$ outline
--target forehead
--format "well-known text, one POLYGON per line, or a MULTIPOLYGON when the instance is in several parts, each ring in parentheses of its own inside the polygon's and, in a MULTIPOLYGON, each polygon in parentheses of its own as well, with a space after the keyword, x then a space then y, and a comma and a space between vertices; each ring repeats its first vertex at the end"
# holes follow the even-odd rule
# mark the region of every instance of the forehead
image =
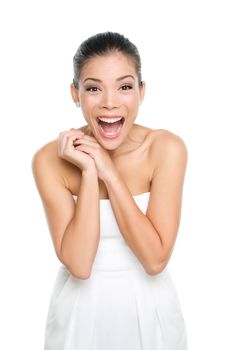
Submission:
POLYGON ((130 74, 136 77, 136 72, 134 60, 130 57, 119 52, 113 52, 105 55, 96 56, 89 59, 82 68, 80 76, 81 80, 84 80, 88 76, 94 77, 103 80, 108 77, 117 78, 117 77, 130 74))

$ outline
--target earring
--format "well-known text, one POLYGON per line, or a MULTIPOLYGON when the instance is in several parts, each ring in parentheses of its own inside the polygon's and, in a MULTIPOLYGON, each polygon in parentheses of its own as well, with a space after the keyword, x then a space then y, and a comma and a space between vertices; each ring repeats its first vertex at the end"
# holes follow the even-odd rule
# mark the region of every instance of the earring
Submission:
POLYGON ((78 102, 80 101, 76 102, 76 105, 79 109, 80 105, 80 102, 78 102))

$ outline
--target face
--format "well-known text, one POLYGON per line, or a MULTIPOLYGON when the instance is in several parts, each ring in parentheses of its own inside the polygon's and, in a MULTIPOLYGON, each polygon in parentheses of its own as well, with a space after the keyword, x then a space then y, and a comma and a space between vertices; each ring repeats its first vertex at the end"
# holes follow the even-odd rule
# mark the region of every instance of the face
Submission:
POLYGON ((139 106, 144 96, 144 84, 139 86, 138 78, 136 73, 134 61, 130 58, 119 52, 115 52, 104 56, 99 56, 91 58, 84 66, 81 72, 78 90, 74 88, 73 83, 71 86, 72 97, 75 102, 79 101, 85 119, 88 124, 88 128, 96 139, 101 144, 107 149, 114 149, 124 142, 126 142, 138 112, 139 106))

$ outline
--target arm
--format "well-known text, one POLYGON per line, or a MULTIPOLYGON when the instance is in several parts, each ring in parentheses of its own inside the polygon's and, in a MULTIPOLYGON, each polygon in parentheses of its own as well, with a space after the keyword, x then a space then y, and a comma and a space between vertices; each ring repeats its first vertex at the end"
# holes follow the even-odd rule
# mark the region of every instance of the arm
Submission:
POLYGON ((99 242, 100 236, 99 232, 100 228, 99 215, 99 194, 98 177, 95 171, 83 171, 82 175, 80 191, 73 218, 69 223, 64 233, 61 245, 61 256, 70 268, 74 275, 78 276, 84 276, 80 278, 87 278, 90 276, 91 270, 96 254, 99 242))
MULTIPOLYGON (((168 134, 156 143, 156 150, 161 149, 160 154, 160 159, 155 162, 159 165, 154 170, 151 186, 151 193, 146 215, 138 208, 129 191, 119 174, 116 170, 109 177, 105 179, 105 184, 107 188, 113 210, 115 214, 121 233, 131 249, 141 262, 148 274, 156 274, 162 271, 168 262, 171 255, 178 231, 181 211, 182 194, 183 184, 187 160, 187 150, 183 141, 177 136, 168 134)), ((158 157, 158 151, 153 153, 158 157)))
POLYGON ((47 150, 49 146, 45 146, 34 155, 32 163, 32 168, 37 187, 44 207, 56 254, 59 259, 69 270, 73 275, 79 278, 85 279, 89 277, 90 272, 97 249, 99 240, 99 191, 97 174, 93 168, 83 171, 80 188, 80 194, 76 205, 71 193, 64 183, 62 176, 59 173, 58 159, 51 158, 51 150, 47 150))

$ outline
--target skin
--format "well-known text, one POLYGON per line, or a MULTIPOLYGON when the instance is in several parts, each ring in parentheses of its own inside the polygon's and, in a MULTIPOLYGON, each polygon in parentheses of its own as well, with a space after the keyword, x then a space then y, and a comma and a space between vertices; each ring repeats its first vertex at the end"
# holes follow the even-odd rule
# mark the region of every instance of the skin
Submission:
POLYGON ((72 83, 71 86, 71 92, 74 102, 80 102, 83 114, 87 123, 87 129, 91 136, 95 137, 97 142, 105 148, 112 159, 135 147, 131 140, 138 134, 134 132, 133 124, 138 113, 139 106, 144 98, 145 90, 145 82, 140 88, 134 65, 131 59, 121 53, 115 53, 104 56, 96 57, 92 59, 86 64, 82 70, 79 83, 79 88, 77 91, 72 83), (115 140, 105 140, 100 136, 96 122, 96 116, 105 114, 120 115, 125 116, 126 122, 119 138, 115 140), (96 82, 92 80, 85 80, 92 77, 97 78, 102 82, 96 82), (127 75, 133 76, 117 81, 117 79, 127 75), (89 88, 92 91, 85 91, 89 88))
POLYGON ((100 237, 99 214, 99 199, 109 198, 120 230, 127 243, 144 267, 148 274, 155 275, 164 269, 170 258, 178 232, 181 212, 182 194, 186 166, 188 157, 186 146, 180 137, 166 130, 154 130, 135 123, 140 104, 143 100, 145 92, 145 83, 139 85, 133 61, 121 53, 115 52, 104 56, 93 57, 84 65, 80 77, 78 90, 71 83, 71 94, 74 102, 79 101, 87 124, 80 128, 61 132, 58 139, 50 142, 37 151, 32 162, 33 173, 45 210, 56 253, 61 262, 67 267, 74 276, 85 279, 90 276, 100 237), (125 121, 119 138, 107 141, 101 137, 96 122, 97 115, 124 115, 125 121), (141 212, 132 196, 146 192, 151 192, 146 215, 141 212), (76 204, 72 194, 79 196, 76 204), (118 80, 126 75, 131 77, 118 80), (87 78, 99 79, 94 81, 87 78))

